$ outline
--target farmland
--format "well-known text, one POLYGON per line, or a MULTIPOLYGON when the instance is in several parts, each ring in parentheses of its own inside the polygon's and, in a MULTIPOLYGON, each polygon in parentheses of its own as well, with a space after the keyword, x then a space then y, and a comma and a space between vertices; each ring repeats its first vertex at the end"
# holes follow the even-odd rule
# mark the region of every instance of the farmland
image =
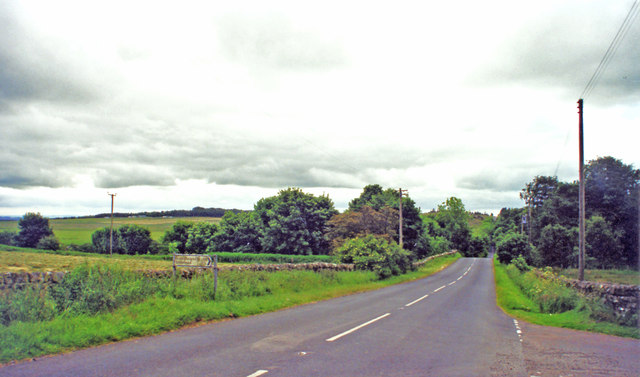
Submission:
MULTIPOLYGON (((101 228, 110 227, 110 218, 77 218, 75 219, 50 219, 49 223, 55 235, 62 245, 91 243, 91 236, 93 232, 101 228)), ((152 239, 160 242, 165 232, 177 221, 202 222, 219 223, 221 218, 203 217, 165 218, 146 217, 126 218, 114 218, 114 228, 123 225, 130 225, 135 224, 150 230, 152 239)), ((0 221, 0 230, 18 231, 18 221, 0 221)))

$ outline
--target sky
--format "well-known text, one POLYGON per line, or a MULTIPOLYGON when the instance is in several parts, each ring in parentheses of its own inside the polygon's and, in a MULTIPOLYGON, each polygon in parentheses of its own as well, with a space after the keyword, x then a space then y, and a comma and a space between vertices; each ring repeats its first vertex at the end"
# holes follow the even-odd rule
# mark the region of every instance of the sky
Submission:
MULTIPOLYGON (((577 101, 631 7, 633 0, 571 1, 399 1, 391 3, 371 1, 201 1, 110 1, 106 2, 5 0, 0 3, 0 172, 0 216, 20 216, 27 212, 39 212, 46 216, 76 216, 110 212, 110 193, 115 193, 115 212, 129 212, 207 207, 251 209, 258 200, 293 186, 316 195, 328 195, 341 210, 369 184, 406 189, 423 211, 430 211, 451 196, 460 197, 468 210, 497 214, 502 207, 523 207, 518 193, 535 175, 556 175, 565 182, 578 179, 577 101)), ((609 155, 640 168, 640 22, 636 18, 603 75, 585 101, 585 161, 609 155)))

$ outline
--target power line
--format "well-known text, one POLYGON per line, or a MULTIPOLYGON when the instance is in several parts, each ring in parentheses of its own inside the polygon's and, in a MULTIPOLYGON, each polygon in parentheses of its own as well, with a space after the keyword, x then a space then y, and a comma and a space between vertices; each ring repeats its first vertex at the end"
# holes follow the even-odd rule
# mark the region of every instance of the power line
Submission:
POLYGON ((609 46, 600 62, 580 96, 583 99, 590 95, 592 91, 596 86, 599 79, 608 66, 616 52, 621 42, 625 37, 638 14, 638 0, 635 0, 631 7, 618 31, 609 46))

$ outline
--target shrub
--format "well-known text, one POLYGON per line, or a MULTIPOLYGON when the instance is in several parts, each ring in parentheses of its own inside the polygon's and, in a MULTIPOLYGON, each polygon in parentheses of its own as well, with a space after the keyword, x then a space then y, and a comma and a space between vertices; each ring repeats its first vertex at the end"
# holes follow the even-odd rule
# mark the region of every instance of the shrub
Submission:
POLYGON ((579 294, 571 288, 567 287, 561 282, 556 280, 551 268, 546 268, 542 274, 542 276, 538 276, 534 270, 522 272, 516 266, 517 263, 507 266, 506 271, 509 276, 520 288, 526 295, 537 303, 541 312, 546 313, 559 313, 574 309, 584 303, 579 294))
POLYGON ((445 237, 441 236, 437 236, 432 239, 431 244, 432 253, 433 255, 440 254, 451 251, 451 242, 445 237))
POLYGON ((60 244, 56 237, 52 235, 41 238, 38 242, 36 248, 46 250, 50 250, 55 251, 60 249, 60 244))
POLYGON ((488 237, 484 236, 472 236, 469 243, 469 247, 466 253, 464 253, 466 257, 486 257, 487 255, 488 241, 488 237))
POLYGON ((569 229, 557 224, 544 226, 540 234, 540 240, 538 245, 538 249, 540 253, 541 261, 544 266, 553 266, 565 268, 575 265, 577 258, 574 250, 577 245, 577 233, 576 229, 569 229))
POLYGON ((10 245, 14 245, 15 239, 18 233, 10 231, 6 231, 2 230, 4 231, 0 231, 0 244, 10 245))
POLYGON ((409 252, 401 248, 396 244, 371 235, 365 237, 346 240, 344 244, 336 250, 336 256, 344 263, 353 263, 356 269, 374 271, 380 279, 399 274, 404 273, 411 268, 411 261, 409 256, 409 252))

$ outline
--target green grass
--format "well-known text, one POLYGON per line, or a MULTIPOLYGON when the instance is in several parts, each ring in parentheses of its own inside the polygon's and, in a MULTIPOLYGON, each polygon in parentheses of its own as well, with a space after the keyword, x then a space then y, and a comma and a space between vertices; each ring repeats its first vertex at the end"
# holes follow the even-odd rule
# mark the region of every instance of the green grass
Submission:
MULTIPOLYGON (((506 266, 501 264, 494 257, 494 264, 497 300, 497 304, 509 315, 539 325, 567 328, 635 338, 640 338, 640 329, 629 326, 623 326, 609 322, 600 322, 593 319, 591 315, 593 311, 582 297, 576 297, 577 302, 574 309, 554 313, 544 312, 541 303, 526 295, 521 288, 508 274, 506 266)), ((579 296, 578 292, 574 292, 575 296, 579 296)))
MULTIPOLYGON (((110 218, 80 218, 78 219, 50 219, 49 223, 54 233, 62 245, 91 243, 91 237, 92 233, 101 228, 110 226, 110 218)), ((169 218, 157 218, 147 217, 145 218, 114 218, 114 228, 124 225, 138 225, 148 229, 151 233, 151 238, 159 242, 166 231, 170 229, 176 221, 220 223, 221 218, 201 217, 169 218)), ((18 221, 0 221, 0 230, 18 231, 18 221)))
MULTIPOLYGON (((585 280, 590 281, 612 283, 630 285, 640 285, 640 272, 633 270, 616 270, 613 269, 609 270, 585 270, 585 280)), ((566 276, 567 278, 576 279, 578 278, 578 269, 565 269, 556 271, 560 275, 566 276)))
POLYGON ((156 334, 196 323, 252 315, 369 290, 423 278, 443 269, 461 257, 456 254, 433 259, 416 271, 383 280, 377 280, 375 273, 367 271, 342 272, 328 271, 237 272, 220 271, 219 288, 213 300, 211 274, 204 274, 191 280, 158 279, 144 283, 142 277, 133 278, 133 274, 117 268, 104 268, 100 272, 94 268, 82 267, 73 271, 75 278, 64 281, 69 287, 60 287, 54 304, 37 289, 20 291, 0 301, 0 308, 8 325, 0 325, 0 363, 92 346, 139 336, 156 334), (11 321, 10 318, 33 318, 37 312, 44 320, 33 322, 11 321), (109 311, 103 309, 111 307, 117 302, 131 303, 109 311), (10 307, 15 302, 23 303, 23 307, 10 307), (69 296, 68 291, 77 295, 79 291, 84 293, 78 296, 69 296), (51 314, 62 309, 62 314, 51 314), (78 287, 87 287, 84 291, 78 287))
MULTIPOLYGON (((171 268, 172 255, 129 255, 115 254, 111 256, 104 254, 90 253, 77 251, 61 250, 54 251, 19 247, 0 244, 0 272, 21 272, 42 271, 63 271, 70 270, 82 264, 87 263, 91 265, 104 264, 121 264, 125 269, 136 270, 154 269, 159 270, 171 268)), ((325 262, 331 263, 335 262, 334 257, 325 255, 293 255, 220 252, 216 253, 219 264, 271 264, 325 262)))

